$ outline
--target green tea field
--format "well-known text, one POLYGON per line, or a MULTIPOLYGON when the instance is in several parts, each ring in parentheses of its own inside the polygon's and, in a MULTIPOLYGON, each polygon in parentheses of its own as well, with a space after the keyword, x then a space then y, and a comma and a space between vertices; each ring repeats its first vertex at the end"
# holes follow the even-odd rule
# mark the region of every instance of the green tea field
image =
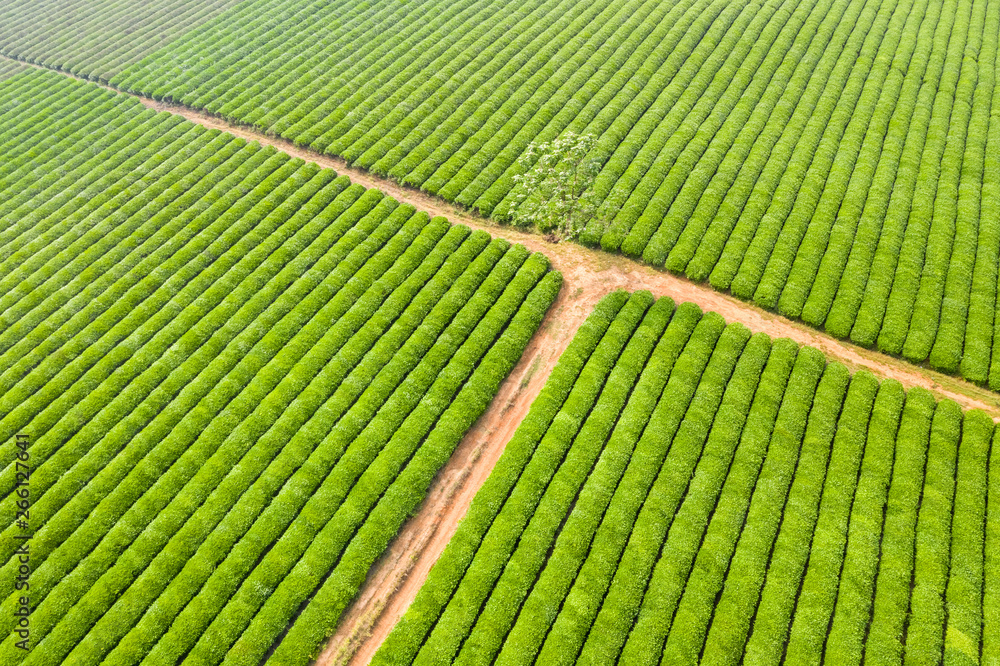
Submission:
POLYGON ((839 664, 1000 666, 1000 4, 1000 0, 10 0, 0 4, 0 663, 4 666, 241 666, 839 664))
POLYGON ((758 334, 691 305, 616 292, 601 302, 567 349, 412 606, 377 654, 372 664, 496 663, 501 664, 716 664, 901 663, 905 647, 906 663, 996 663, 1000 658, 1000 467, 992 419, 982 412, 963 413, 957 405, 863 372, 853 375, 812 348, 758 334))
MULTIPOLYGON (((2 301, 0 400, 3 429, 31 435, 32 639, 38 643, 26 656, 11 632, 18 595, 4 595, 0 660, 9 664, 212 662, 256 663, 273 649, 276 660, 299 664, 321 642, 403 520, 419 504, 437 469, 486 406, 541 321, 561 282, 543 256, 426 215, 318 167, 167 114, 148 111, 132 99, 54 74, 30 69, 0 82, 3 170, 2 301)), ((20 530, 9 520, 0 541, 5 556, 4 579, 13 579, 20 530)), ((14 461, 4 461, 3 492, 12 495, 14 461)))
POLYGON ((686 275, 853 341, 1000 387, 1000 362, 994 364, 1000 225, 1000 124, 1000 87, 995 87, 1000 12, 986 0, 800 1, 595 2, 527 0, 504 12, 507 1, 332 3, 246 1, 112 78, 117 87, 203 109, 287 138, 489 214, 501 205, 513 185, 517 159, 530 143, 571 131, 597 136, 594 156, 603 167, 592 188, 613 213, 609 227, 591 225, 583 239, 686 275))

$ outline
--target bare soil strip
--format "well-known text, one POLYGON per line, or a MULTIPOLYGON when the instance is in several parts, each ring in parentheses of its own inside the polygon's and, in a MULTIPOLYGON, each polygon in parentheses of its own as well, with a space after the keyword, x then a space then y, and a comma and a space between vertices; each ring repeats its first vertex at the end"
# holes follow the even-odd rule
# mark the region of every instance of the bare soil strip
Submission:
MULTIPOLYGON (((499 225, 428 194, 351 166, 341 159, 320 154, 280 138, 266 135, 208 114, 181 106, 138 97, 148 107, 177 114, 207 127, 223 130, 246 139, 275 147, 289 154, 335 170, 367 188, 376 188, 398 200, 430 213, 523 245, 533 252, 542 252, 552 260, 553 267, 563 273, 565 280, 564 291, 584 295, 587 303, 594 304, 604 295, 616 289, 649 290, 656 297, 669 296, 678 302, 692 301, 703 309, 718 312, 729 322, 740 322, 754 332, 766 332, 773 338, 788 337, 801 344, 817 347, 830 358, 842 362, 853 370, 864 368, 883 378, 897 379, 906 387, 923 387, 942 397, 954 400, 967 409, 984 409, 1000 423, 1000 395, 966 381, 837 339, 802 323, 793 321, 703 285, 624 257, 570 243, 551 243, 539 235, 499 225)), ((580 321, 563 323, 575 330, 580 321)))
POLYGON ((359 596, 342 617, 338 630, 316 662, 321 665, 367 664, 384 639, 415 597, 433 565, 453 535, 476 493, 488 476, 572 337, 601 297, 591 292, 574 292, 564 288, 521 358, 487 410, 462 440, 450 460, 439 473, 417 515, 410 519, 371 572, 359 596))
POLYGON ((854 371, 864 368, 881 378, 894 378, 908 388, 921 386, 942 398, 952 399, 967 409, 984 409, 1000 423, 1000 395, 962 380, 845 342, 702 285, 619 256, 567 243, 551 244, 539 236, 500 226, 430 195, 350 166, 344 162, 192 109, 136 96, 146 107, 178 114, 194 122, 280 149, 288 154, 328 167, 366 187, 374 188, 415 207, 526 246, 529 250, 545 253, 566 279, 561 293, 512 374, 502 385, 496 399, 461 442, 452 458, 438 474, 418 514, 410 519, 371 572, 357 599, 345 612, 339 628, 316 663, 320 665, 367 664, 399 618, 405 612, 478 491, 568 343, 599 299, 615 289, 648 290, 656 297, 668 296, 679 302, 690 301, 722 315, 728 322, 740 322, 755 332, 764 332, 775 338, 786 337, 817 348, 854 371))

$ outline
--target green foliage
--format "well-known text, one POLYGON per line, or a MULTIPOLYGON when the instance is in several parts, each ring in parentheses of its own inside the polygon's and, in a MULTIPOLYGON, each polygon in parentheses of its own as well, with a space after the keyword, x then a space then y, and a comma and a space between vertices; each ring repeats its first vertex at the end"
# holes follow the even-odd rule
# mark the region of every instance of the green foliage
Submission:
POLYGON ((876 595, 875 578, 879 570, 879 553, 882 540, 887 497, 892 474, 897 435, 905 401, 904 389, 896 382, 886 381, 880 387, 873 409, 847 531, 847 540, 840 577, 841 589, 838 593, 824 652, 824 659, 845 663, 860 663, 865 645, 864 629, 871 621, 873 599, 876 595))
POLYGON ((1000 447, 996 430, 990 449, 990 466, 988 472, 988 480, 989 486, 987 492, 988 501, 985 532, 984 559, 983 615, 982 662, 987 664, 996 662, 1000 657, 1000 447))
MULTIPOLYGON (((424 641, 425 637, 437 621, 461 580, 484 538, 513 489, 525 475, 545 474, 546 456, 533 457, 546 433, 572 394, 583 390, 585 383, 577 381, 585 370, 590 377, 597 367, 588 367, 591 357, 602 342, 610 325, 627 300, 625 292, 616 292, 601 301, 579 330, 559 360, 548 381, 536 399, 489 477, 475 497, 461 526, 434 567, 434 574, 429 579, 374 659, 373 663, 411 663, 424 641)), ((610 338, 604 345, 613 344, 610 338)))
POLYGON ((953 402, 941 402, 935 411, 927 457, 927 478, 917 523, 914 582, 911 605, 912 611, 906 634, 905 661, 912 663, 924 663, 938 661, 942 654, 946 610, 944 600, 950 562, 951 510, 954 500, 956 459, 962 424, 961 409, 953 402))
MULTIPOLYGON (((794 609, 786 653, 787 658, 803 664, 822 664, 823 650, 837 598, 848 537, 848 527, 867 435, 879 384, 869 373, 860 372, 852 378, 837 427, 821 497, 819 512, 800 593, 794 609)), ((752 637, 748 649, 758 649, 757 639, 752 637)))
MULTIPOLYGON (((746 564, 747 576, 735 575, 726 592, 729 599, 720 599, 717 617, 730 607, 743 614, 730 616, 737 619, 731 622, 719 622, 718 642, 708 635, 705 650, 721 661, 733 664, 739 653, 740 641, 745 641, 746 662, 755 663, 776 659, 783 650, 789 633, 792 615, 796 610, 796 594, 802 583, 820 513, 820 499, 825 478, 830 472, 832 443, 838 432, 837 418, 844 405, 844 395, 850 381, 849 373, 841 364, 828 364, 818 384, 804 435, 801 455, 785 506, 785 511, 764 576, 765 556, 746 564), (749 580, 750 589, 761 588, 760 600, 755 611, 751 610, 755 601, 754 594, 742 594, 741 580, 749 580), (748 637, 752 618, 753 632, 748 637)), ((766 539, 747 545, 767 545, 766 539)), ((748 548, 749 556, 758 555, 748 548)))
POLYGON ((984 527, 986 516, 988 473, 988 453, 991 441, 992 422, 985 414, 971 413, 964 419, 962 437, 959 445, 952 535, 950 571, 945 599, 948 614, 944 636, 944 663, 949 664, 977 664, 982 643, 984 567, 984 527))
POLYGON ((569 132, 549 142, 529 145, 517 162, 518 174, 514 176, 515 186, 496 213, 499 218, 509 221, 516 226, 532 228, 565 240, 574 239, 589 225, 595 225, 599 207, 592 190, 593 181, 600 168, 599 162, 589 156, 596 144, 593 135, 578 136, 569 132))
MULTIPOLYGON (((133 99, 4 59, 0 77, 0 426, 34 434, 33 655, 0 641, 2 662, 75 663, 302 663, 312 656, 464 433, 487 406, 559 291, 560 278, 539 255, 428 216, 298 159, 145 108, 133 99)), ((1000 88, 995 84, 1000 16, 986 0, 673 2, 544 0, 377 3, 265 0, 141 3, 39 0, 0 7, 0 54, 189 105, 329 154, 502 220, 632 256, 862 344, 1000 389, 1000 318, 996 317, 1000 242, 1000 88)), ((571 345, 416 601, 374 663, 477 661, 567 663, 985 662, 1000 661, 1000 517, 995 428, 987 416, 825 361, 818 352, 751 333, 691 306, 618 291, 603 301, 571 345)), ((13 574, 17 526, 0 526, 5 575, 13 574)), ((16 598, 0 598, 0 627, 9 638, 16 598)), ((0 489, 10 496, 14 477, 7 462, 0 489)))
POLYGON ((911 582, 914 578, 914 560, 917 513, 925 483, 924 472, 927 461, 932 418, 935 410, 935 400, 928 392, 913 388, 909 393, 897 437, 896 458, 886 506, 878 573, 875 583, 875 596, 869 638, 865 648, 865 659, 881 663, 900 663, 904 650, 904 629, 910 604, 911 582))
POLYGON ((42 0, 38 2, 9 4, 0 11, 0 51, 5 55, 59 69, 92 79, 105 81, 145 56, 236 4, 239 0, 209 0, 205 2, 189 2, 185 0, 169 0, 157 3, 112 2, 100 5, 100 11, 91 0, 42 0))
POLYGON ((730 4, 701 0, 667 3, 556 0, 427 2, 371 7, 348 2, 246 0, 142 58, 112 79, 120 87, 193 106, 305 145, 493 217, 633 256, 853 341, 1000 388, 1000 344, 997 332, 997 174, 996 88, 997 19, 985 0, 864 2, 748 0, 730 4), (572 159, 538 160, 539 153, 572 138, 586 137, 586 150, 572 159))

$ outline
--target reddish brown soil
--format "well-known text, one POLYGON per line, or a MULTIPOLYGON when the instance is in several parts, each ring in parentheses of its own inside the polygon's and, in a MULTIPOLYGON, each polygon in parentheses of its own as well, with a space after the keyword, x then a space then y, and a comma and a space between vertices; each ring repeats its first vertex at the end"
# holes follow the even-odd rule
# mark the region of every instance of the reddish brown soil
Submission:
POLYGON ((489 474, 517 426, 575 332, 601 297, 616 289, 647 289, 657 297, 668 296, 678 302, 692 301, 704 309, 717 312, 730 322, 740 322, 751 329, 816 347, 853 370, 865 368, 880 377, 894 378, 907 387, 920 386, 969 408, 987 409, 1000 423, 1000 396, 965 382, 847 343, 719 292, 622 257, 568 243, 551 244, 539 236, 496 225, 427 194, 347 165, 344 161, 305 150, 285 140, 266 136, 190 109, 143 100, 151 108, 178 113, 191 120, 273 146, 300 158, 334 169, 366 187, 373 187, 417 208, 525 245, 528 249, 546 254, 566 278, 561 294, 523 356, 490 407, 460 443, 449 463, 440 471, 419 513, 410 519, 372 571, 360 593, 341 619, 339 628, 317 660, 316 666, 365 666, 409 606, 467 510, 472 499, 489 474))
POLYGON ((439 473, 419 513, 408 521, 387 552, 372 570, 361 593, 342 618, 339 628, 316 664, 366 664, 412 601, 436 560, 456 530, 475 494, 486 479, 562 353, 599 298, 591 292, 576 292, 564 288, 520 360, 488 409, 460 443, 451 459, 439 473))
MULTIPOLYGON (((324 155, 299 147, 284 139, 268 136, 210 115, 183 107, 140 98, 147 107, 179 114, 192 121, 277 148, 292 155, 333 169, 365 187, 376 188, 400 201, 409 203, 422 210, 521 244, 531 250, 544 253, 565 277, 565 291, 584 294, 583 299, 589 304, 595 303, 604 295, 618 288, 632 290, 647 289, 657 297, 668 296, 679 302, 690 301, 720 314, 729 322, 741 322, 754 332, 765 332, 775 338, 788 337, 801 344, 819 348, 832 359, 842 362, 853 370, 866 368, 878 376, 896 379, 907 387, 920 386, 969 408, 983 409, 995 414, 1000 423, 1000 395, 966 382, 832 337, 820 331, 769 312, 702 284, 696 284, 682 277, 658 270, 625 257, 568 243, 553 244, 538 235, 498 225, 428 194, 348 165, 341 159, 324 155)), ((576 326, 567 320, 563 326, 576 326)))
POLYGON ((292 155, 336 170, 362 185, 378 189, 417 208, 525 245, 528 249, 545 253, 566 280, 557 300, 517 366, 501 387, 497 398, 460 443, 448 464, 440 471, 419 513, 410 519, 371 572, 357 599, 345 612, 339 628, 316 663, 325 666, 333 664, 365 665, 408 607, 512 435, 574 333, 601 297, 615 289, 650 290, 654 296, 694 302, 704 309, 717 312, 730 322, 740 322, 755 332, 790 338, 801 344, 815 347, 854 370, 865 368, 880 377, 898 379, 906 388, 920 386, 969 408, 985 409, 1000 423, 1000 395, 957 379, 852 345, 719 292, 622 257, 570 244, 550 244, 539 236, 501 227, 424 193, 348 166, 344 161, 297 147, 292 144, 187 108, 139 98, 147 107, 179 114, 192 121, 277 148, 292 155))

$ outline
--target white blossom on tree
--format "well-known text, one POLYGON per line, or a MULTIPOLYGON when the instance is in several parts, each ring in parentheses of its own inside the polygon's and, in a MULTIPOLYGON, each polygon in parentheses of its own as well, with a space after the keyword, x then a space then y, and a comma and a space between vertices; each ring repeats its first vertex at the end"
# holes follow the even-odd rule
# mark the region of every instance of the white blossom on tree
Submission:
POLYGON ((521 227, 533 227, 542 233, 551 234, 560 239, 574 239, 582 232, 589 222, 599 216, 599 203, 591 187, 602 166, 597 159, 587 157, 596 144, 596 138, 591 134, 578 135, 568 132, 550 142, 532 143, 518 160, 517 165, 521 173, 514 176, 515 186, 496 213, 499 218, 521 227))

